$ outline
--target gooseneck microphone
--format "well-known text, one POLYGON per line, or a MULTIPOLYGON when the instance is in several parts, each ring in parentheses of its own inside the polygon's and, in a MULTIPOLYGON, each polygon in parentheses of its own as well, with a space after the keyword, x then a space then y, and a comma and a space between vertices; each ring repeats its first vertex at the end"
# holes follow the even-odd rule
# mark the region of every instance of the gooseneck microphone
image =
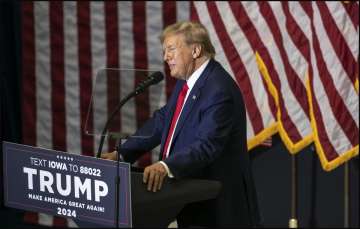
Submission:
POLYGON ((140 83, 139 84, 135 89, 135 95, 142 93, 147 87, 151 85, 156 84, 163 80, 164 77, 162 73, 158 71, 152 74, 146 79, 140 83))
POLYGON ((101 134, 101 137, 98 150, 96 157, 100 158, 106 132, 107 132, 109 125, 114 117, 118 112, 123 105, 130 99, 135 96, 141 93, 148 87, 154 84, 156 84, 163 80, 164 76, 163 75, 160 71, 156 71, 158 72, 155 72, 149 76, 136 87, 134 91, 129 94, 124 98, 120 101, 116 108, 111 114, 106 122, 101 134))

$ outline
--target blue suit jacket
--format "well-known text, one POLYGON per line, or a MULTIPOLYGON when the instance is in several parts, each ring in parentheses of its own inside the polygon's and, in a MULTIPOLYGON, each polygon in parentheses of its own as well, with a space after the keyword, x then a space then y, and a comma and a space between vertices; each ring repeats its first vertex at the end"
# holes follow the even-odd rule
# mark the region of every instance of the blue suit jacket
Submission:
MULTIPOLYGON (((219 226, 253 226, 259 224, 259 216, 256 196, 247 149, 246 126, 246 114, 242 96, 238 87, 232 78, 218 62, 212 59, 193 87, 187 99, 175 130, 169 157, 164 160, 175 177, 180 178, 186 177, 217 180, 222 183, 222 190, 216 200, 187 207, 182 214, 185 223, 219 226), (199 221, 189 222, 194 219, 192 211, 198 216, 200 211, 199 221)), ((178 80, 171 97, 166 105, 154 113, 153 117, 146 122, 128 141, 121 146, 121 152, 125 161, 134 162, 143 153, 148 151, 160 144, 162 153, 175 108, 178 95, 185 81, 178 80)))

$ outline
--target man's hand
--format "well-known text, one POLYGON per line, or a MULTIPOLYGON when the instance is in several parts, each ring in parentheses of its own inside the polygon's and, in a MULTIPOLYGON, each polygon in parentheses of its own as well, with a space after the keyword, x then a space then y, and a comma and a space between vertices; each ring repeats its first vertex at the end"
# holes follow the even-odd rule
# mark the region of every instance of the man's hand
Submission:
POLYGON ((156 191, 161 189, 164 179, 167 175, 167 172, 165 168, 161 163, 158 162, 156 163, 146 167, 144 171, 143 178, 143 182, 146 183, 147 183, 147 187, 148 191, 151 191, 156 192, 156 191))
POLYGON ((115 160, 117 159, 117 151, 112 151, 114 152, 106 153, 101 153, 101 157, 102 159, 115 160))

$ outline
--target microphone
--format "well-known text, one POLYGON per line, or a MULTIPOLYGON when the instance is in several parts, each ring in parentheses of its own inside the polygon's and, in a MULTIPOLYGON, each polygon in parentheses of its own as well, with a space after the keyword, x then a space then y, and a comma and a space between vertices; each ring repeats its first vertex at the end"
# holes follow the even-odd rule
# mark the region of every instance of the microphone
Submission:
POLYGON ((129 94, 119 102, 119 103, 115 109, 110 115, 107 121, 106 122, 102 132, 99 146, 98 151, 96 157, 100 158, 106 132, 107 132, 109 125, 114 117, 125 103, 134 96, 135 96, 141 93, 148 87, 151 85, 156 84, 163 80, 164 76, 163 75, 160 71, 156 71, 158 72, 155 72, 149 76, 136 87, 134 91, 129 94))
POLYGON ((152 74, 146 79, 139 84, 135 89, 135 93, 136 95, 143 92, 145 89, 146 88, 151 85, 156 84, 163 80, 164 77, 162 73, 158 71, 152 74))

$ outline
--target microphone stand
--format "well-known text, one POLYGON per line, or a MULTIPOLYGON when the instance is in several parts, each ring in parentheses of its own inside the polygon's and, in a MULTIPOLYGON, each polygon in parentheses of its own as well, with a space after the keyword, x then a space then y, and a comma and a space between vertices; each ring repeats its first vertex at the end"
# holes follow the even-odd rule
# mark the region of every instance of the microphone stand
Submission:
MULTIPOLYGON (((121 100, 114 111, 111 114, 104 127, 102 131, 101 136, 100 142, 96 158, 100 158, 101 153, 105 138, 105 135, 111 122, 114 117, 118 112, 123 105, 131 98, 139 93, 138 91, 134 91, 121 100)), ((115 207, 115 212, 116 228, 119 228, 119 207, 120 209, 119 202, 119 192, 120 178, 119 174, 120 160, 119 144, 121 144, 121 140, 123 139, 123 136, 120 136, 118 141, 116 145, 117 157, 117 161, 116 165, 117 165, 116 179, 115 184, 116 182, 116 193, 115 200, 116 198, 115 207)))
MULTIPOLYGON (((96 158, 100 158, 102 149, 107 131, 110 124, 115 115, 117 114, 120 109, 128 100, 144 91, 146 87, 150 86, 152 84, 157 83, 162 80, 163 77, 161 72, 155 72, 156 75, 152 78, 146 80, 141 83, 140 84, 134 91, 129 94, 124 98, 123 98, 114 110, 110 115, 110 116, 106 122, 103 129, 101 133, 101 137, 98 150, 96 156, 96 158)), ((118 141, 116 145, 117 156, 117 160, 116 185, 116 202, 115 211, 116 228, 119 228, 119 192, 120 178, 119 174, 120 160, 120 149, 121 141, 126 135, 122 136, 120 136, 118 141)))
POLYGON ((111 114, 106 123, 102 131, 101 136, 100 142, 98 150, 96 157, 98 158, 100 157, 106 133, 108 129, 110 123, 114 117, 123 105, 131 98, 141 93, 149 86, 153 84, 155 84, 159 82, 163 79, 163 74, 160 72, 155 72, 149 77, 138 85, 135 89, 134 91, 129 94, 123 99, 120 102, 115 109, 111 114))
POLYGON ((134 96, 135 96, 141 93, 145 90, 145 88, 151 85, 152 84, 147 84, 151 81, 145 82, 147 81, 143 81, 138 87, 136 87, 135 91, 132 92, 122 99, 115 109, 111 114, 106 123, 101 133, 101 137, 98 150, 96 157, 96 158, 100 158, 103 145, 105 138, 106 133, 111 122, 114 117, 118 112, 123 105, 130 99, 134 96))
POLYGON ((116 149, 118 153, 117 154, 117 161, 116 182, 116 192, 115 201, 116 199, 115 212, 116 228, 119 228, 119 208, 120 210, 119 201, 119 195, 120 177, 119 173, 120 161, 120 149, 119 145, 121 144, 122 137, 120 137, 116 145, 116 149))
POLYGON ((102 149, 104 142, 106 134, 106 133, 111 122, 114 117, 118 112, 123 105, 130 99, 134 96, 138 94, 138 92, 136 91, 134 91, 121 100, 119 104, 117 105, 116 109, 112 112, 103 129, 101 135, 101 137, 98 150, 96 157, 96 158, 100 158, 102 149))

